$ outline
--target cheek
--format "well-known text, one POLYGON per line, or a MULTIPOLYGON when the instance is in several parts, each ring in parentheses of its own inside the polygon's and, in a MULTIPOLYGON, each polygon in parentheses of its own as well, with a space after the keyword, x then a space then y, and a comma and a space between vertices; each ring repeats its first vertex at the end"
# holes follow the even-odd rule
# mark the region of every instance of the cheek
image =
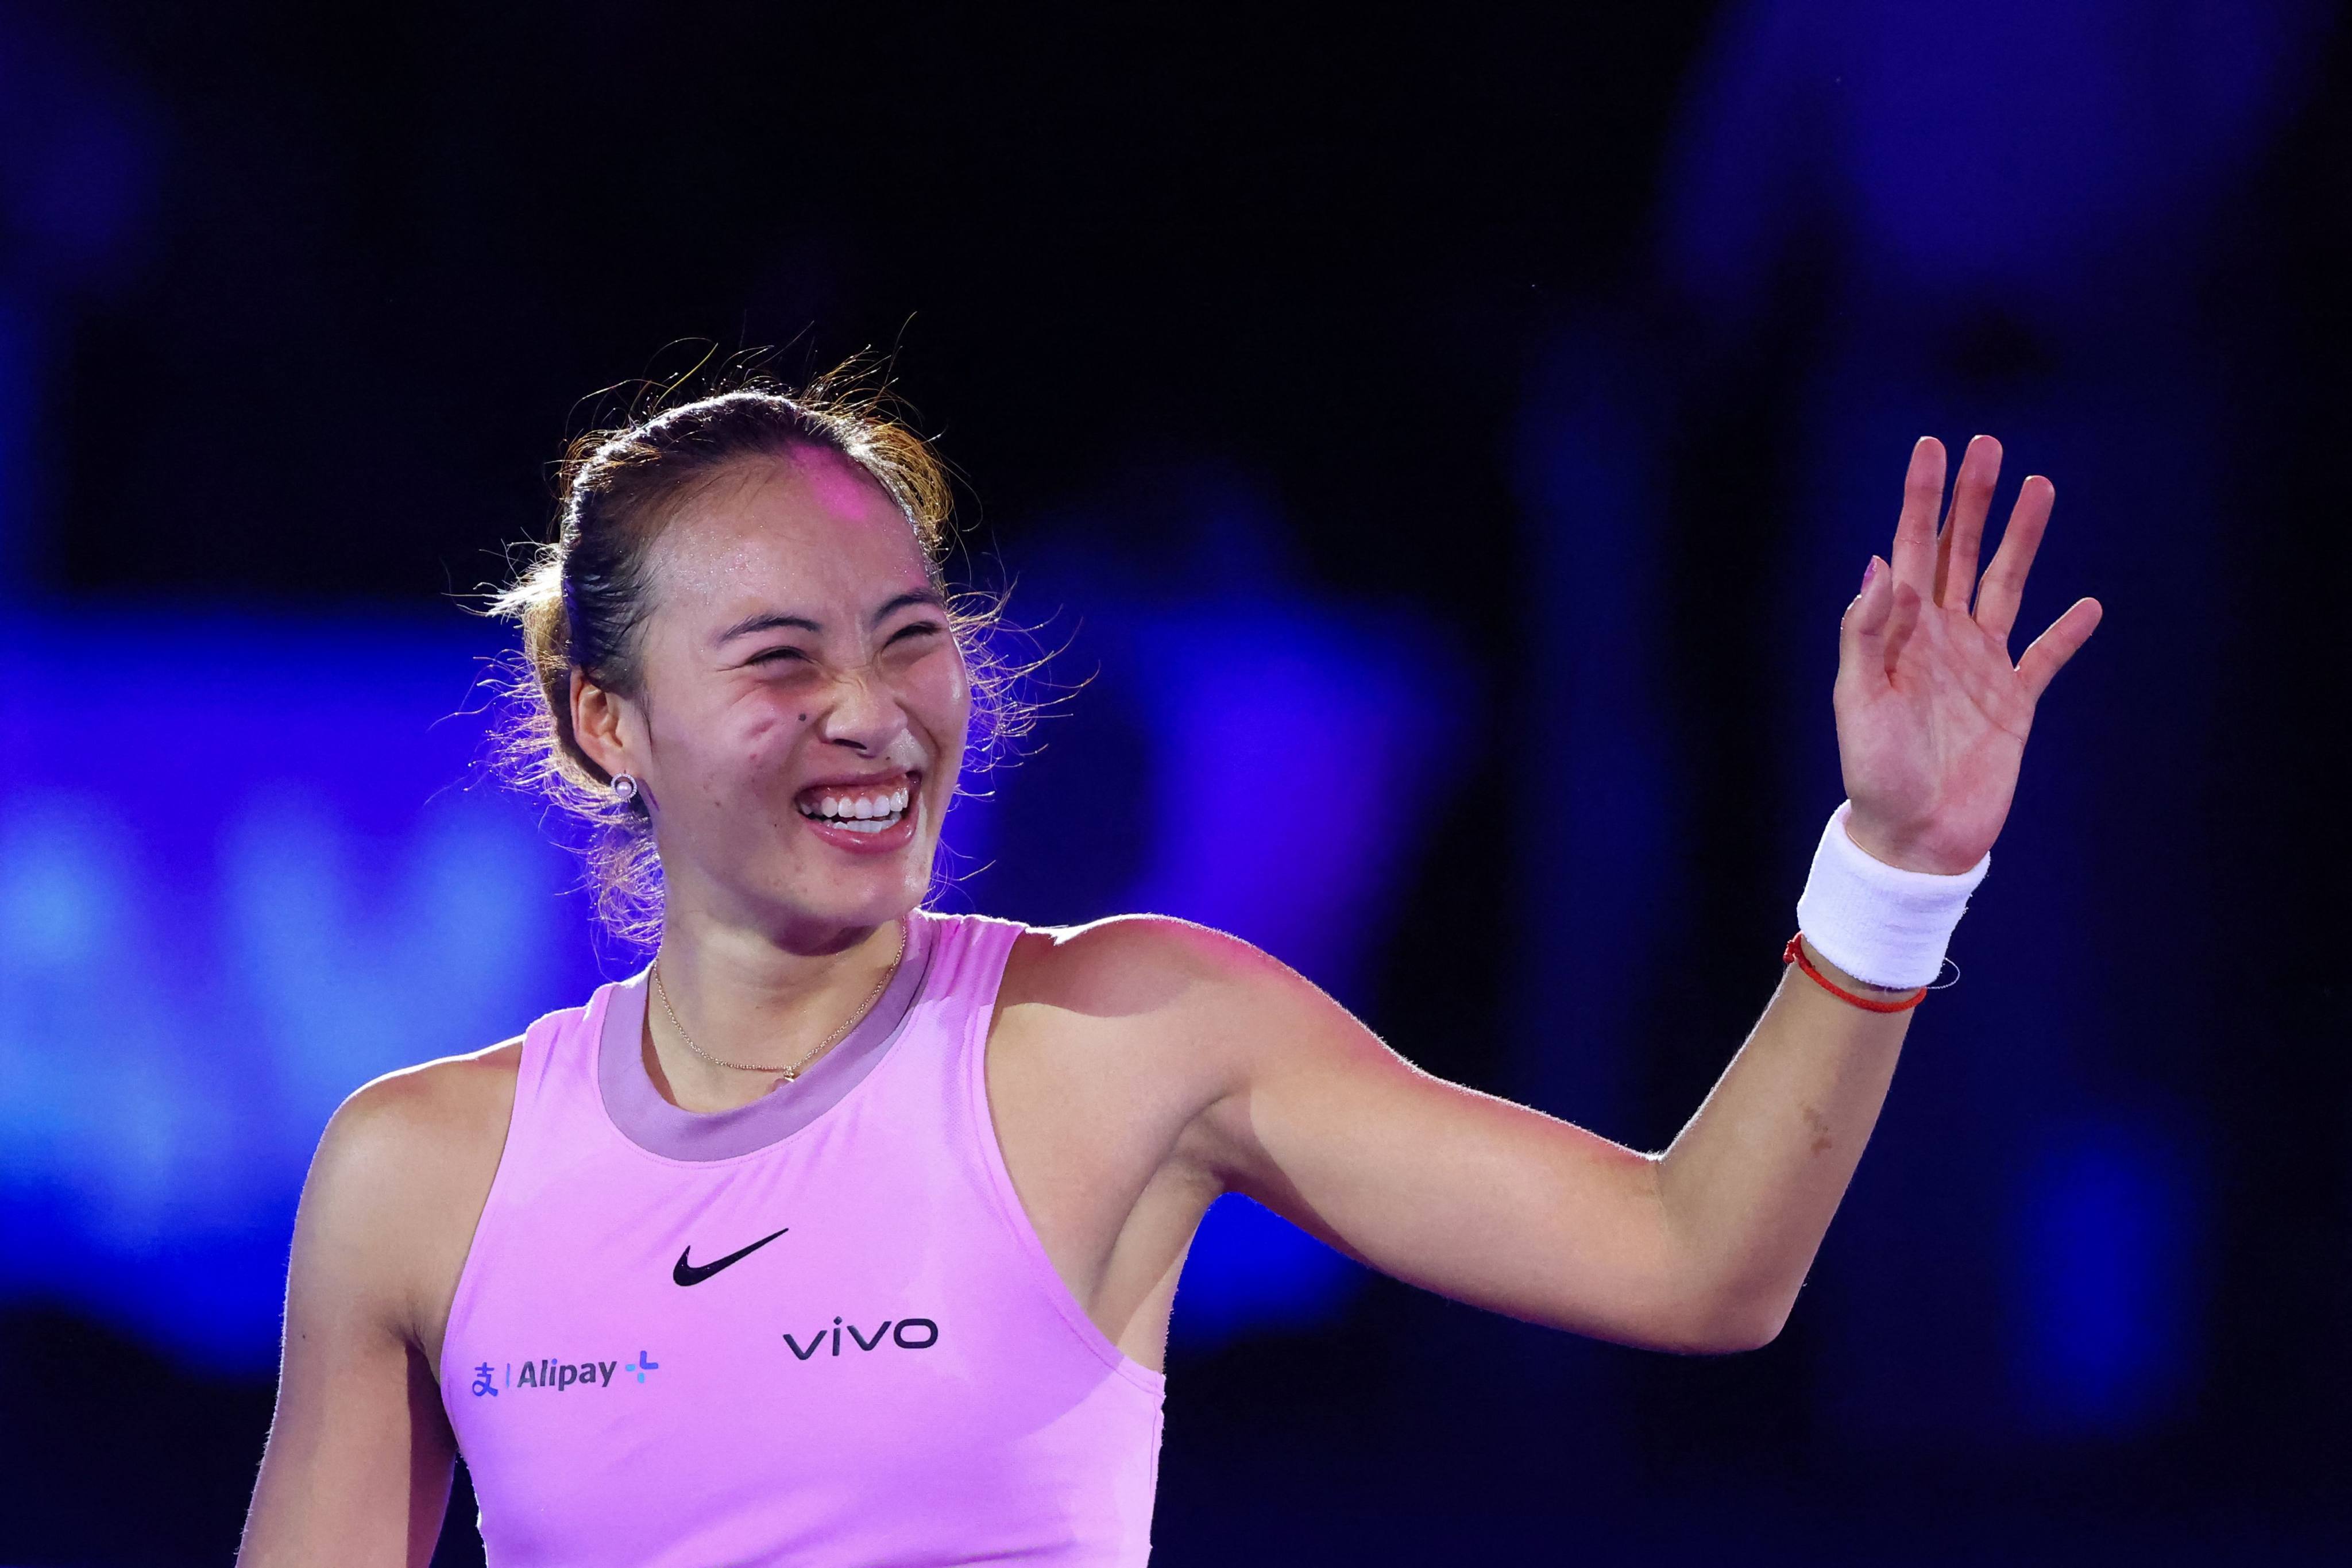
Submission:
POLYGON ((904 690, 907 708, 930 733, 936 745, 960 747, 971 714, 971 696, 966 667, 961 656, 945 656, 924 659, 910 673, 904 690))
POLYGON ((677 704, 663 713, 662 740, 675 768, 728 794, 751 784, 775 770, 805 738, 815 715, 803 700, 754 691, 688 710, 677 704))

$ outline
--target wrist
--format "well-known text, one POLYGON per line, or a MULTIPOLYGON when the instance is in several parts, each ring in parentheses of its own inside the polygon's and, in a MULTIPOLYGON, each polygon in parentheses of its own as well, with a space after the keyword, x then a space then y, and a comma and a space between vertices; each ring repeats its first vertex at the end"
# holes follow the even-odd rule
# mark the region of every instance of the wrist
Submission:
POLYGON ((1909 991, 1929 984, 1939 974, 1948 941, 1973 891, 1989 870, 1990 854, 1964 871, 1950 874, 1905 869, 1874 858, 1848 832, 1853 803, 1847 801, 1833 815, 1822 834, 1797 912, 1807 948, 1839 972, 1875 990, 1909 991))
POLYGON ((1794 965, 1823 992, 1855 1008, 1884 1016, 1901 1015, 1918 1005, 1927 994, 1925 987, 1899 989, 1874 986, 1819 960, 1811 944, 1801 932, 1790 938, 1782 953, 1783 963, 1794 965))
POLYGON ((1844 824, 1848 839, 1874 859, 1896 869, 1932 875, 1968 875, 1976 863, 1964 851, 1955 851, 1917 835, 1905 836, 1848 802, 1851 808, 1844 824))
POLYGON ((1800 931, 1799 936, 1809 961, 1827 980, 1843 988, 1857 992, 1874 999, 1891 999, 1904 997, 1922 988, 1917 986, 1892 986, 1877 984, 1849 973, 1831 960, 1807 937, 1800 931))

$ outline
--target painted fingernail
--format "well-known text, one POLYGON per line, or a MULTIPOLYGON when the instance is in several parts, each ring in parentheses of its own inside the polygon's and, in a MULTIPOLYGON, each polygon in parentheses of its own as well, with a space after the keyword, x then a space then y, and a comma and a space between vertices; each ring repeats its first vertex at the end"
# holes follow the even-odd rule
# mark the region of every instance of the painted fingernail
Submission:
POLYGON ((1867 563, 1858 592, 1866 592, 1879 572, 1882 563, 1879 558, 1874 555, 1867 563))

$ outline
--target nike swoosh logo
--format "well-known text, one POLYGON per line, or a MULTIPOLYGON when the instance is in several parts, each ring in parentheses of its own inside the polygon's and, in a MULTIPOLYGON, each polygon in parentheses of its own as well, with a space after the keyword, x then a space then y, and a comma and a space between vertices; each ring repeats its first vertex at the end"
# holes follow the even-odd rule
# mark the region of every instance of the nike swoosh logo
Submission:
POLYGON ((689 1263, 690 1245, 682 1250, 673 1271, 674 1282, 682 1288, 696 1285, 734 1264, 787 1232, 790 1227, 784 1227, 737 1251, 713 1261, 698 1266, 689 1263))

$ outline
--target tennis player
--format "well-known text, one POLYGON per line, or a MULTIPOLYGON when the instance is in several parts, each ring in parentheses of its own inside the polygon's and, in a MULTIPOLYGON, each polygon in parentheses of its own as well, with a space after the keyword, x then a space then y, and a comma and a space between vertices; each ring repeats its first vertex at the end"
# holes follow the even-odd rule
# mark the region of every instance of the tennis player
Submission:
MULTIPOLYGON (((936 847, 970 745, 1004 718, 1003 682, 943 576, 949 487, 929 450, 866 397, 822 383, 797 393, 746 384, 576 443, 565 466, 558 538, 505 595, 531 671, 516 744, 542 788, 595 826, 601 910, 656 942, 647 968, 487 1049, 398 1072, 359 1089, 330 1121, 304 1190, 293 1242, 279 1398, 242 1547, 244 1564, 425 1564, 442 1525, 456 1454, 468 1461, 489 1562, 515 1568, 743 1564, 1142 1564, 1149 1552, 1171 1307, 1193 1230, 1220 1194, 1243 1192, 1372 1268, 1467 1303, 1578 1333, 1681 1352, 1759 1347, 1781 1329, 1879 1111, 1909 1022, 2008 814, 2037 699, 2100 618, 2081 600, 2012 663, 2010 636, 2054 490, 2027 478, 1980 582, 1979 549, 2001 457, 1990 437, 1969 444, 1943 517, 1946 453, 1932 437, 1913 448, 1890 556, 1872 559, 1843 616, 1833 706, 1846 793, 1820 841, 1780 984, 1706 1100, 1662 1155, 1421 1072, 1282 962, 1218 931, 1143 914, 1053 930, 926 910, 936 847)), ((1524 815, 1548 811, 1545 779, 1527 777, 1471 852, 1509 857, 1524 815)), ((1283 855, 1283 823, 1314 800, 1265 801, 1265 854, 1283 855)))

